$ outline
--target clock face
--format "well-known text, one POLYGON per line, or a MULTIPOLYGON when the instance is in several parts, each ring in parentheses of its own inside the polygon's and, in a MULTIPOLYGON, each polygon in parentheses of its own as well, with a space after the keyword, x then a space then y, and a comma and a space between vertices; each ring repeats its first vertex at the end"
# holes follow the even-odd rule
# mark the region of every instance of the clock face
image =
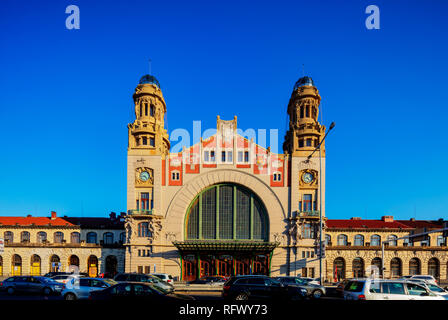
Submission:
POLYGON ((311 183, 314 179, 314 178, 313 174, 312 174, 308 172, 307 172, 303 174, 303 181, 306 183, 311 183))
POLYGON ((144 181, 144 182, 148 180, 150 176, 148 172, 146 171, 144 171, 140 173, 140 180, 144 181))

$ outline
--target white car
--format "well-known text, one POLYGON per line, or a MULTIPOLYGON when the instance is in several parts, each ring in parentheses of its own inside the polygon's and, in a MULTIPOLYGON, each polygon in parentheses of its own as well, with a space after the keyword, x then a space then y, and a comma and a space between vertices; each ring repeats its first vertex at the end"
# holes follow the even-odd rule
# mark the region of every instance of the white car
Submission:
POLYGON ((411 277, 408 279, 413 280, 422 280, 426 282, 427 283, 434 284, 432 285, 437 285, 437 281, 436 280, 433 276, 429 275, 415 275, 411 277))
POLYGON ((78 279, 81 277, 83 277, 83 275, 78 275, 69 274, 65 275, 58 275, 51 278, 53 280, 60 283, 66 284, 73 279, 78 279))
POLYGON ((151 275, 155 276, 159 278, 165 282, 171 284, 175 283, 174 282, 173 277, 171 275, 164 273, 152 273, 151 275))
POLYGON ((447 298, 448 300, 448 291, 441 287, 437 285, 430 283, 428 283, 422 280, 415 280, 409 279, 408 281, 417 283, 418 284, 425 287, 426 288, 433 293, 447 298))
POLYGON ((446 297, 434 293, 424 286, 416 282, 401 280, 366 279, 356 279, 348 282, 344 289, 344 299, 347 300, 443 300, 447 301, 446 297))

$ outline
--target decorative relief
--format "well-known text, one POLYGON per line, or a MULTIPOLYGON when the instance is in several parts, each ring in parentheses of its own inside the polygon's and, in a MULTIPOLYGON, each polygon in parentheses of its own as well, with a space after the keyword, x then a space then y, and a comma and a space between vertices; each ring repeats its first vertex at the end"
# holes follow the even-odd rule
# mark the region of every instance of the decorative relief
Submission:
POLYGON ((146 167, 137 167, 135 171, 135 186, 138 187, 152 187, 154 183, 153 169, 146 167))
POLYGON ((286 244, 286 236, 283 234, 279 233, 275 233, 273 236, 274 239, 275 240, 273 241, 278 243, 282 246, 286 244))
POLYGON ((318 184, 318 171, 317 171, 313 169, 302 169, 300 173, 299 182, 299 186, 303 188, 317 188, 318 184))

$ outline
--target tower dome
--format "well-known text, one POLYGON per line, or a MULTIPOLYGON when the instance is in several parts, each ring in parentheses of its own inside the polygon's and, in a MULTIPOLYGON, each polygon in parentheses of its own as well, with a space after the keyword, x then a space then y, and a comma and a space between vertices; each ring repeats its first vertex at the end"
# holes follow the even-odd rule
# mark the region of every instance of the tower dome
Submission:
POLYGON ((159 81, 153 76, 148 74, 147 74, 143 76, 142 76, 139 81, 139 84, 152 84, 156 85, 160 90, 161 88, 159 81))
POLYGON ((313 86, 314 88, 314 82, 311 77, 305 76, 301 78, 295 83, 294 90, 295 90, 300 87, 305 86, 313 86))

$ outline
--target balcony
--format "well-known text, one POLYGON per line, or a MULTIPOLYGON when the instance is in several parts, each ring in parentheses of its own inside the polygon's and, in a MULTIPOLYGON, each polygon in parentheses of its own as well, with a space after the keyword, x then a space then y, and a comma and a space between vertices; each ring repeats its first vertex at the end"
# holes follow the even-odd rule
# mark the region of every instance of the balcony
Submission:
POLYGON ((320 216, 320 211, 318 210, 314 210, 310 211, 301 211, 297 212, 297 218, 319 218, 320 216))
POLYGON ((135 209, 131 209, 133 210, 128 210, 128 215, 142 215, 144 216, 153 215, 155 214, 155 210, 153 209, 149 210, 135 209))

